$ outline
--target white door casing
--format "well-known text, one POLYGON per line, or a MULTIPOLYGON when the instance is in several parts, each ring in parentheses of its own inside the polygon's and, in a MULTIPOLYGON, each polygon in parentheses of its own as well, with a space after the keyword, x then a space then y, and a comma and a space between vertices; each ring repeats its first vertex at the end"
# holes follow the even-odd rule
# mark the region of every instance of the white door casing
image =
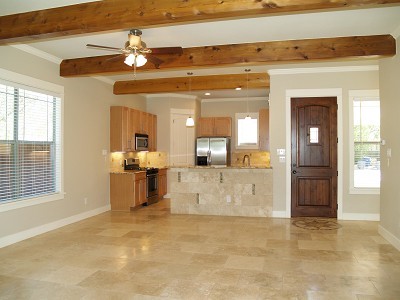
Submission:
POLYGON ((170 150, 170 166, 189 166, 194 165, 195 139, 195 127, 186 127, 186 119, 190 116, 194 116, 194 111, 185 109, 171 109, 170 126, 171 137, 170 150))

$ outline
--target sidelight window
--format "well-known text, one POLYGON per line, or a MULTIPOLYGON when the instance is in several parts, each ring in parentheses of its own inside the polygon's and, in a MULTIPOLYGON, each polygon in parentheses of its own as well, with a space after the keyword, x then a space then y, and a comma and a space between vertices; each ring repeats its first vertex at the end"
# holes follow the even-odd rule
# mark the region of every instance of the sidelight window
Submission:
POLYGON ((61 96, 54 93, 41 90, 2 80, 0 84, 0 204, 22 202, 19 200, 26 200, 31 203, 24 206, 43 202, 44 197, 47 201, 53 200, 62 194, 61 179, 61 96), (39 199, 36 203, 30 201, 39 199))
POLYGON ((380 105, 379 92, 376 90, 369 90, 367 91, 350 91, 350 119, 351 123, 350 134, 351 144, 350 155, 351 183, 350 188, 352 193, 379 193, 380 183, 380 105))

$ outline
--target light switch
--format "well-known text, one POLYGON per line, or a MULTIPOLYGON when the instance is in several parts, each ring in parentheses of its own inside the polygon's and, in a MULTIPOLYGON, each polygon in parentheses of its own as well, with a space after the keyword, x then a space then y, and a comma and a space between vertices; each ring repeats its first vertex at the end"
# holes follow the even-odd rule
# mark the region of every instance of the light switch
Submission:
POLYGON ((107 155, 107 150, 102 149, 104 150, 102 150, 102 155, 107 155))
POLYGON ((387 158, 391 158, 392 157, 392 153, 391 148, 388 148, 387 151, 387 158))
POLYGON ((286 149, 277 149, 277 155, 280 156, 286 155, 286 149))

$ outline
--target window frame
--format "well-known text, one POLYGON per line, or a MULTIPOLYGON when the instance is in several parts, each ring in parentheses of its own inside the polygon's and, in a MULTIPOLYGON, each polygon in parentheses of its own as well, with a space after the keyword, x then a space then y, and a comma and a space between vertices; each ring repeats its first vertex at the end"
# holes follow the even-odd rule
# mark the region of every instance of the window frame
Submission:
POLYGON ((236 149, 253 150, 258 150, 259 148, 259 113, 257 112, 253 112, 251 113, 235 113, 235 117, 236 137, 235 147, 236 149), (238 121, 239 119, 243 119, 247 116, 249 116, 253 119, 257 119, 257 140, 256 144, 252 145, 238 145, 238 140, 239 128, 238 121))
MULTIPOLYGON (((371 90, 350 90, 349 93, 349 194, 372 194, 380 195, 380 188, 376 188, 370 187, 367 188, 357 187, 354 186, 354 142, 354 102, 355 98, 378 98, 380 102, 379 89, 375 89, 371 90)), ((367 99, 363 101, 368 101, 367 99)))
POLYGON ((59 184, 59 189, 56 193, 40 196, 24 198, 0 202, 0 212, 3 212, 12 210, 64 199, 65 192, 64 191, 64 114, 64 87, 59 85, 21 74, 0 68, 0 83, 11 86, 15 88, 20 88, 31 91, 41 93, 60 98, 60 168, 59 172, 60 177, 59 184))

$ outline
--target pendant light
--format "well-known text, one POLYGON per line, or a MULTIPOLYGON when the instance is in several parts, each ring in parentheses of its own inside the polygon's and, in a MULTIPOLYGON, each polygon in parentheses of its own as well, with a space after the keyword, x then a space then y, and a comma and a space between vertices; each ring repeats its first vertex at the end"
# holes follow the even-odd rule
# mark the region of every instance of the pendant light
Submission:
MULTIPOLYGON (((186 121, 186 127, 194 127, 195 123, 194 124, 194 119, 190 116, 189 116, 186 121)), ((192 72, 188 72, 187 74, 189 77, 189 95, 191 92, 191 78, 190 76, 194 74, 192 72)))
POLYGON ((246 85, 246 101, 247 113, 247 117, 246 115, 245 120, 251 120, 251 118, 249 114, 248 97, 248 89, 249 75, 249 71, 250 73, 251 69, 245 69, 246 74, 247 72, 246 85))

